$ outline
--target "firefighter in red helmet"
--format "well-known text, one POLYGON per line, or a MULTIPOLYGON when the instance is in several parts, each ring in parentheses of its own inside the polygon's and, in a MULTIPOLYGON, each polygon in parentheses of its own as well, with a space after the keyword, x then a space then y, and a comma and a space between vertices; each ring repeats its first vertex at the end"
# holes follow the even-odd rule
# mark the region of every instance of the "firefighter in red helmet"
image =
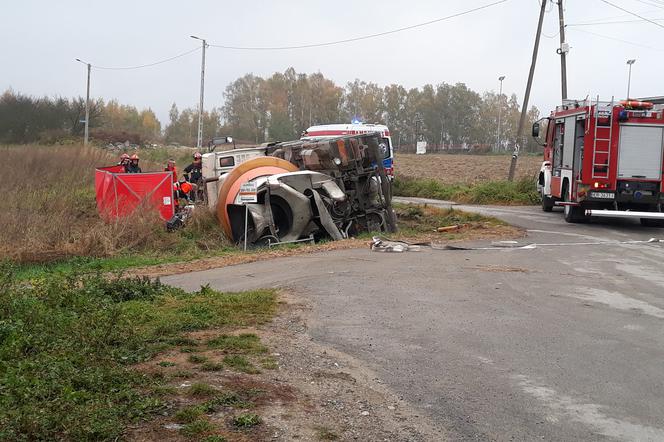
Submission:
POLYGON ((124 172, 126 172, 127 166, 129 165, 130 161, 130 157, 127 153, 123 153, 120 157, 120 160, 117 165, 122 167, 124 172))
POLYGON ((126 171, 126 173, 142 173, 142 171, 139 165, 139 157, 137 154, 133 154, 130 158, 130 164, 125 167, 126 171))

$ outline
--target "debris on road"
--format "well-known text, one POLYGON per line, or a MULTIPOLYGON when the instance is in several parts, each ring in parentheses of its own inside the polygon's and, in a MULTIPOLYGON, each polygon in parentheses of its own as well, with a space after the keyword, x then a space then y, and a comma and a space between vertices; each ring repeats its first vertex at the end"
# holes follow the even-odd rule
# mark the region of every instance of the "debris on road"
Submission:
POLYGON ((436 228, 437 232, 447 232, 459 230, 463 227, 465 226, 463 225, 450 225, 452 226, 446 226, 436 228))
POLYGON ((380 237, 373 237, 371 245, 371 250, 378 252, 393 252, 420 251, 420 245, 414 245, 401 241, 394 241, 381 239, 380 237))

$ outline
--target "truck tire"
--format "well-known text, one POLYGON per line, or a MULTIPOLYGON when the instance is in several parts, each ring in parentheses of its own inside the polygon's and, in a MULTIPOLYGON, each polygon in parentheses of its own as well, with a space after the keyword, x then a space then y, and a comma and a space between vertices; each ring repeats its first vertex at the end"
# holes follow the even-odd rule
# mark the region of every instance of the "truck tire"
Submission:
POLYGON ((544 194, 544 192, 542 189, 541 194, 542 210, 545 212, 552 212, 552 210, 555 204, 553 198, 550 197, 544 194))
MULTIPOLYGON (((588 218, 585 214, 584 208, 578 206, 574 206, 564 205, 564 218, 566 222, 571 223, 578 223, 587 222, 588 218)), ((567 188, 565 188, 563 194, 563 201, 568 202, 570 201, 570 197, 567 188)))

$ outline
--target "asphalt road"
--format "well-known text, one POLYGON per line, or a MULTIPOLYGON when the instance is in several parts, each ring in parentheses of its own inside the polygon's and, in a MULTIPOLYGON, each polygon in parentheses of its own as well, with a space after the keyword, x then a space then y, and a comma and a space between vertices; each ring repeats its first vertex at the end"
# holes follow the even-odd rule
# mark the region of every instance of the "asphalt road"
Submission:
POLYGON ((261 287, 290 287, 311 301, 313 308, 308 327, 313 339, 355 356, 378 374, 391 389, 418 408, 454 440, 624 440, 635 441, 664 441, 664 243, 644 242, 651 238, 664 238, 664 229, 644 228, 637 223, 624 221, 572 225, 564 223, 561 213, 545 214, 535 207, 471 207, 467 209, 497 216, 529 230, 527 238, 518 241, 529 248, 509 248, 475 243, 484 250, 427 250, 403 253, 378 253, 367 250, 347 250, 273 260, 163 278, 165 282, 193 290, 206 283, 221 290, 237 290, 261 287))

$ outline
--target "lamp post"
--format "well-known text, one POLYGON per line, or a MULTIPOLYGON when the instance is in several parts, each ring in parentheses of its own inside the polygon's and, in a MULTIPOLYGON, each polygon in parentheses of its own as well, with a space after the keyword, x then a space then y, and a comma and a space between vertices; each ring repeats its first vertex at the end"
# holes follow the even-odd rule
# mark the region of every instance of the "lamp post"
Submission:
POLYGON ((498 116, 497 135, 496 150, 497 152, 500 148, 501 128, 501 113, 502 107, 501 103, 502 91, 503 80, 505 79, 505 76, 500 76, 498 79, 500 83, 498 101, 498 116))
POLYGON ((205 53, 207 45, 206 40, 192 35, 190 37, 194 39, 200 40, 202 43, 202 54, 201 73, 200 96, 199 108, 198 123, 197 145, 197 149, 200 150, 202 145, 203 131, 203 117, 204 95, 204 88, 205 66, 205 53))
POLYGON ((629 101, 630 97, 631 75, 632 65, 635 63, 636 59, 631 59, 626 62, 629 67, 628 79, 627 92, 627 98, 629 101))
POLYGON ((87 147, 89 138, 89 104, 90 86, 90 82, 91 64, 84 62, 76 57, 76 61, 77 61, 87 66, 87 82, 86 91, 85 114, 84 139, 84 146, 87 147))

